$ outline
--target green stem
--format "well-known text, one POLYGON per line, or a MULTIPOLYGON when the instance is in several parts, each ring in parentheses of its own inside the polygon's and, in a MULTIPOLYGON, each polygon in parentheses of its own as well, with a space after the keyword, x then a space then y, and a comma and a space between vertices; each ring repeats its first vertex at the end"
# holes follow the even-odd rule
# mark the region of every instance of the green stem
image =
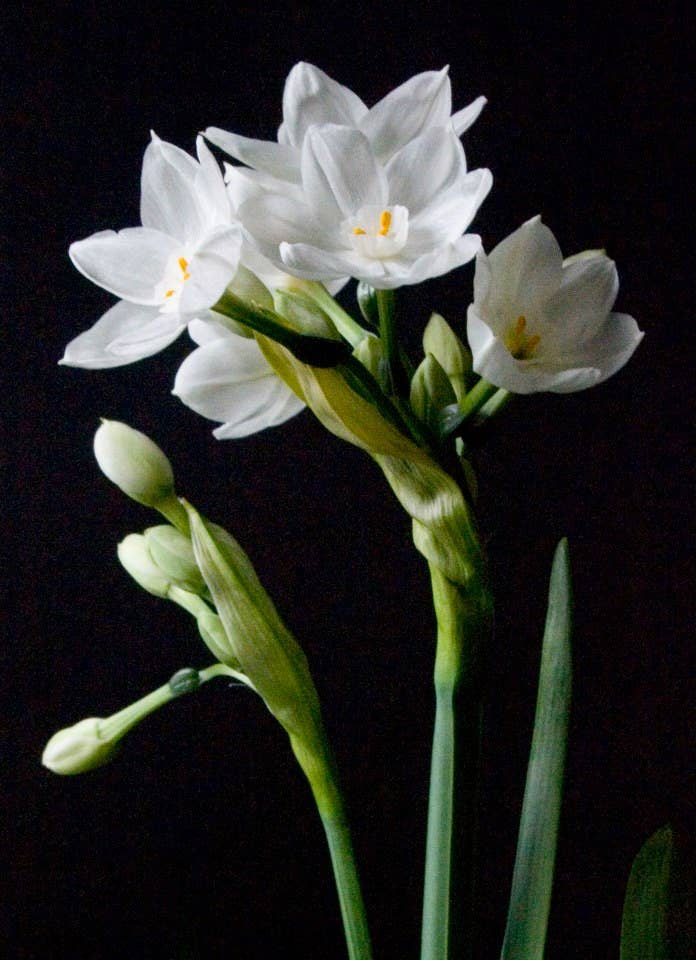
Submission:
POLYGON ((291 735, 290 741, 294 754, 310 785, 327 839, 340 906, 349 960, 371 960, 371 945, 366 915, 347 820, 330 749, 322 732, 319 742, 310 745, 291 735))
POLYGON ((314 281, 305 281, 300 288, 317 303, 332 320, 339 334, 355 348, 367 335, 367 331, 354 320, 340 305, 321 283, 314 281))
POLYGON ((380 335, 389 376, 389 384, 393 395, 400 397, 407 397, 409 393, 409 381, 401 362, 401 351, 396 334, 395 321, 395 299, 393 291, 379 289, 375 291, 378 313, 380 335))
POLYGON ((465 587, 451 581, 435 566, 431 565, 433 597, 438 624, 438 633, 434 677, 436 700, 426 846, 421 960, 445 960, 454 955, 453 940, 458 937, 456 957, 460 960, 473 956, 474 932, 473 928, 476 834, 476 803, 480 749, 480 656, 490 627, 490 603, 483 581, 477 578, 465 587))
POLYGON ((467 420, 495 395, 498 388, 482 378, 464 397, 459 404, 461 422, 467 420))
POLYGON ((328 844, 341 911, 348 953, 350 960, 370 960, 371 955, 370 939, 348 826, 342 810, 322 816, 322 821, 328 844))
POLYGON ((506 406, 512 399, 514 395, 508 391, 501 388, 496 391, 491 398, 484 403, 478 411, 477 419, 477 423, 485 421, 495 415, 506 406))

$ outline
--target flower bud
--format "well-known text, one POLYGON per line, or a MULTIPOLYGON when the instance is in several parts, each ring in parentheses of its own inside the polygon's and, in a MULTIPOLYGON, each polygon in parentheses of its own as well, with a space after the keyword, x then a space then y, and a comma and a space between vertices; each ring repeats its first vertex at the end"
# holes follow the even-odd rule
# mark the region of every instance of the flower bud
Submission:
POLYGON ((118 546, 117 550, 118 558, 122 565, 135 581, 149 593, 162 598, 167 598, 171 587, 171 581, 153 560, 148 550, 144 535, 134 533, 127 536, 118 546))
POLYGON ((341 339, 328 315, 308 296, 300 292, 283 289, 279 289, 274 292, 274 301, 276 312, 287 321, 291 329, 301 334, 335 340, 341 339))
POLYGON ((78 774, 100 767, 110 760, 117 747, 117 742, 111 739, 101 739, 100 732, 101 718, 92 717, 82 720, 71 727, 60 730, 50 738, 42 754, 42 764, 55 773, 62 775, 78 774))
POLYGON ((366 368, 383 389, 387 388, 388 378, 388 369, 381 340, 372 334, 367 334, 353 350, 353 354, 366 368))
POLYGON ((118 421, 103 420, 94 437, 94 452, 101 471, 127 495, 141 504, 160 509, 162 504, 175 498, 174 479, 171 464, 160 448, 144 434, 118 421))
POLYGON ((420 419, 439 434, 441 427, 440 413, 448 406, 456 403, 455 393, 447 374, 438 361, 433 355, 428 354, 418 367, 412 379, 410 394, 410 402, 414 412, 420 419))
POLYGON ((441 315, 433 312, 422 336, 425 355, 431 354, 437 361, 449 378, 458 401, 467 393, 468 381, 471 375, 472 359, 469 350, 441 315))
POLYGON ((145 545, 150 557, 161 573, 183 588, 197 594, 205 593, 206 588, 203 578, 197 566, 190 540, 182 533, 170 525, 160 525, 146 529, 144 535, 145 545))
POLYGON ((366 321, 374 326, 378 326, 379 322, 379 314, 375 289, 365 281, 361 280, 358 284, 356 292, 356 297, 361 314, 366 321))

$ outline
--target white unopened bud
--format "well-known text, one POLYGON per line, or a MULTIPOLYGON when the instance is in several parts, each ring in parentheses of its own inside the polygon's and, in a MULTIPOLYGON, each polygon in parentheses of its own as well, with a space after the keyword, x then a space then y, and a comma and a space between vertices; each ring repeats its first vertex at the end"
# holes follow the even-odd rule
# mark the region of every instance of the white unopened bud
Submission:
POLYGON ((101 718, 92 717, 83 720, 68 728, 62 729, 52 736, 45 747, 42 757, 42 764, 55 773, 63 775, 79 774, 100 767, 110 760, 118 744, 110 739, 103 739, 100 735, 101 718))
POLYGON ((170 462, 161 449, 144 434, 118 421, 103 420, 94 437, 94 452, 99 466, 103 473, 127 495, 141 504, 159 509, 163 504, 175 497, 173 472, 170 462))
POLYGON ((171 581, 153 560, 148 550, 144 535, 134 533, 127 536, 117 547, 118 558, 122 565, 135 581, 149 593, 162 598, 167 598, 171 587, 171 581))

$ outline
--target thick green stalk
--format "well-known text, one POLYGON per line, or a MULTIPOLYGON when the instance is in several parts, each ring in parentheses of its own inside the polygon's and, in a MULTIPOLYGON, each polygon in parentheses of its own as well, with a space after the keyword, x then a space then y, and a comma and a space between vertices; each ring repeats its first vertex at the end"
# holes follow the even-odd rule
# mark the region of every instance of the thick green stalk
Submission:
POLYGON ((369 934, 348 825, 341 810, 329 815, 322 815, 322 821, 328 844, 341 911, 348 953, 350 960, 371 960, 371 947, 369 934))
POLYGON ((349 960, 371 960, 371 945, 366 915, 345 811, 334 768, 334 764, 326 743, 317 751, 310 751, 300 742, 291 736, 291 744, 296 757, 309 782, 326 835, 340 907, 349 960))
POLYGON ((490 605, 484 585, 477 580, 466 587, 453 583, 431 564, 433 596, 438 625, 438 634, 434 678, 436 699, 427 830, 421 953, 421 960, 448 960, 452 953, 454 931, 458 933, 458 960, 471 957, 473 948, 475 824, 480 746, 480 657, 490 626, 490 605), (457 849, 453 846, 456 833, 457 849))

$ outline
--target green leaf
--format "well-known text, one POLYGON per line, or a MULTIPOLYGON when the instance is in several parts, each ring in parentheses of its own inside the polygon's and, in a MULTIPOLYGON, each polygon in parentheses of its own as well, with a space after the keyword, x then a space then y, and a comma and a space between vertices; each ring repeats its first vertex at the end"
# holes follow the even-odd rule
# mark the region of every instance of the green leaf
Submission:
POLYGON ((570 646, 572 594, 567 540, 562 539, 555 551, 551 575, 547 615, 542 650, 539 685, 533 735, 524 796, 505 937, 501 954, 502 960, 539 960, 543 958, 551 896, 562 791, 571 691, 571 650, 570 646))
POLYGON ((622 919, 620 960, 684 960, 693 954, 693 919, 691 908, 688 872, 676 842, 675 833, 669 825, 664 825, 644 844, 633 863, 627 886, 622 919))

